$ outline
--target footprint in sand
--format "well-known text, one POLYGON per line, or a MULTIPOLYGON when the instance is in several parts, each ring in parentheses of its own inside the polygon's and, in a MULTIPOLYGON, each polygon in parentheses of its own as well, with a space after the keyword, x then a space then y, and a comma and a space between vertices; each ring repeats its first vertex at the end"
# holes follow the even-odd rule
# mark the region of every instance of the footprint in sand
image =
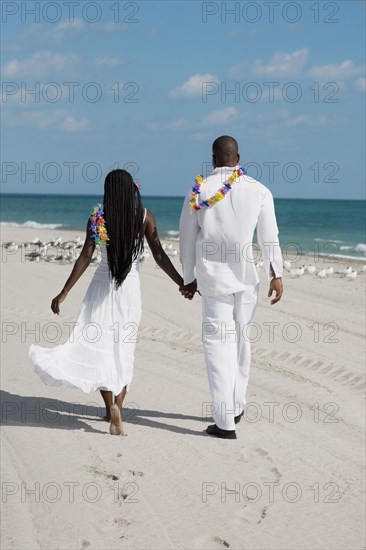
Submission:
POLYGON ((114 474, 108 474, 107 472, 96 469, 98 468, 88 466, 84 466, 84 468, 88 471, 92 473, 96 476, 101 476, 105 478, 103 479, 111 479, 114 481, 115 481, 119 480, 119 476, 118 476, 114 474))
POLYGON ((249 465, 253 466, 253 472, 252 479, 242 480, 240 500, 242 504, 236 515, 237 521, 241 523, 258 524, 265 520, 270 510, 271 504, 269 496, 269 486, 263 484, 267 482, 274 483, 278 483, 282 476, 274 461, 267 451, 261 448, 255 448, 250 451, 242 450, 239 460, 249 465))
POLYGON ((110 534, 112 530, 117 530, 117 534, 119 535, 119 538, 127 538, 127 532, 128 528, 131 524, 131 522, 121 517, 110 517, 99 522, 100 526, 100 531, 106 534, 110 534))
POLYGON ((130 470, 129 469, 129 473, 133 475, 134 476, 144 476, 144 473, 140 471, 130 470))
POLYGON ((216 542, 225 547, 228 548, 230 547, 230 544, 225 540, 219 537, 214 537, 214 542, 216 542))

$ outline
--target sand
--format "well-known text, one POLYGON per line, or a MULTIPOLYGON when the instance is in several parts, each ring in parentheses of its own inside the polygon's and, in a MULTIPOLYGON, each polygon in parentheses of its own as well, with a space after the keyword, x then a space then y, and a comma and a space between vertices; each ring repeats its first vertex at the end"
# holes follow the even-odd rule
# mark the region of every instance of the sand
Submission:
MULTIPOLYGON (((198 295, 192 303, 183 299, 151 257, 143 263, 141 272, 143 315, 136 352, 135 376, 123 410, 125 436, 110 437, 99 393, 87 395, 77 389, 46 387, 34 372, 26 353, 34 341, 50 346, 45 337, 59 343, 67 339, 68 323, 74 321, 95 267, 90 267, 62 305, 59 318, 51 313, 50 300, 60 291, 72 267, 68 264, 24 261, 20 254, 3 253, 2 262, 2 543, 2 549, 224 549, 364 549, 364 395, 365 271, 352 281, 337 273, 325 279, 307 274, 297 277, 284 273, 284 298, 275 306, 268 305, 266 276, 260 268, 261 290, 255 325, 252 330, 253 358, 245 415, 237 429, 237 441, 218 440, 205 435, 207 404, 210 400, 201 342, 201 299, 198 295)), ((64 232, 5 227, 1 240, 21 242, 38 236, 45 241, 64 232)), ((346 262, 333 262, 335 271, 343 271, 346 262)), ((302 257, 299 265, 315 261, 302 257)), ((353 268, 360 270, 362 262, 353 262, 353 268)), ((316 263, 317 268, 330 262, 316 263)))

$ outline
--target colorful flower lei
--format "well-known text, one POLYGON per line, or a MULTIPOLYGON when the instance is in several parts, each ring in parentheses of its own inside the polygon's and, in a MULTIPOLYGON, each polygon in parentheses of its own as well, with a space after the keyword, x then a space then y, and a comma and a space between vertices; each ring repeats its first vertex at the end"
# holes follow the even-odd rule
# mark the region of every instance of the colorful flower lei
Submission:
POLYGON ((235 168, 231 175, 221 188, 208 199, 203 201, 199 202, 198 197, 201 191, 200 192, 201 185, 204 179, 202 175, 196 175, 195 181, 190 198, 190 208, 194 208, 196 210, 201 210, 202 208, 211 206, 223 199, 226 195, 231 189, 233 185, 240 176, 247 174, 246 170, 243 167, 235 168))
POLYGON ((92 233, 92 237, 94 240, 95 244, 106 244, 109 239, 105 225, 104 214, 103 209, 101 205, 96 205, 90 217, 90 226, 92 233))

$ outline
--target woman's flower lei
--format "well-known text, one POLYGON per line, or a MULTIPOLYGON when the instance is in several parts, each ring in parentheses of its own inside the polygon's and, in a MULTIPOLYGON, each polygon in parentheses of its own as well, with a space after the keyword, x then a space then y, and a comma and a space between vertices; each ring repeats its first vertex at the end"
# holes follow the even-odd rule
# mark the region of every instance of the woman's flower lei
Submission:
POLYGON ((219 190, 210 197, 209 199, 199 202, 198 197, 201 191, 200 192, 201 185, 204 179, 202 175, 196 175, 195 181, 190 198, 190 202, 189 206, 196 210, 200 210, 205 207, 209 207, 223 199, 230 190, 239 177, 247 174, 246 170, 240 166, 239 168, 235 168, 232 174, 219 190))
POLYGON ((92 237, 94 240, 95 244, 106 244, 109 239, 105 225, 104 214, 103 209, 101 205, 96 205, 90 217, 90 228, 92 232, 92 237))

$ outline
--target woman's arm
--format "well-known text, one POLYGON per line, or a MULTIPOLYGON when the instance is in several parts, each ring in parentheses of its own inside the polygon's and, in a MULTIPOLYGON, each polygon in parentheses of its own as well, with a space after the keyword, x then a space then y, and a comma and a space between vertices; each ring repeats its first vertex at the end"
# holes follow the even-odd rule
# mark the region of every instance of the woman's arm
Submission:
POLYGON ((65 299, 68 293, 85 271, 89 265, 95 249, 95 245, 90 228, 90 223, 88 218, 85 242, 79 257, 75 263, 72 272, 67 280, 61 293, 52 300, 51 307, 54 314, 59 314, 60 310, 60 305, 65 299))
POLYGON ((145 222, 145 235, 150 248, 156 262, 165 272, 179 287, 183 286, 183 280, 181 276, 177 271, 162 247, 157 230, 155 220, 153 215, 148 209, 145 222))

